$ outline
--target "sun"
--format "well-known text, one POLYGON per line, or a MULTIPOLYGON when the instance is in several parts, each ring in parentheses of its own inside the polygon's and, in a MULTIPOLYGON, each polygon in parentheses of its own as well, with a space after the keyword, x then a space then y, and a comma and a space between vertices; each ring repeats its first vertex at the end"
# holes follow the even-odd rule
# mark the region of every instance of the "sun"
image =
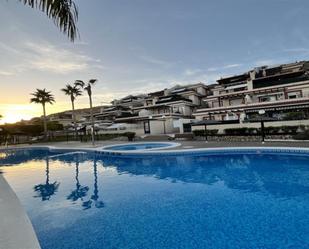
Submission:
POLYGON ((9 105, 2 105, 0 109, 0 113, 2 117, 0 120, 0 124, 10 123, 14 123, 23 120, 28 120, 35 116, 36 112, 36 111, 32 106, 28 105, 15 105, 11 104, 9 105))
POLYGON ((21 120, 28 120, 32 118, 32 116, 31 115, 16 113, 5 113, 1 119, 0 122, 4 124, 5 123, 15 123, 21 120))

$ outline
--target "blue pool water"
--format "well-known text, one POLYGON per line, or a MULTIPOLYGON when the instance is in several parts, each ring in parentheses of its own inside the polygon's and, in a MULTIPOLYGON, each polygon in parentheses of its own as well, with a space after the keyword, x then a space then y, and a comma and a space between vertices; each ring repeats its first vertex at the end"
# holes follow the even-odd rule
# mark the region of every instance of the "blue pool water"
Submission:
POLYGON ((246 248, 255 249, 309 249, 309 157, 304 155, 268 154, 261 153, 225 155, 174 156, 166 157, 125 158, 117 157, 109 158, 91 153, 74 154, 62 156, 58 153, 51 153, 46 150, 26 150, 0 154, 0 169, 20 199, 32 222, 43 249, 90 248, 119 249, 123 248, 138 249, 189 249, 196 248, 219 249, 223 248, 234 249, 246 248))
POLYGON ((137 150, 154 149, 163 148, 172 147, 170 146, 174 144, 168 143, 131 143, 133 144, 116 145, 105 147, 105 149, 110 150, 122 151, 131 150, 137 150))

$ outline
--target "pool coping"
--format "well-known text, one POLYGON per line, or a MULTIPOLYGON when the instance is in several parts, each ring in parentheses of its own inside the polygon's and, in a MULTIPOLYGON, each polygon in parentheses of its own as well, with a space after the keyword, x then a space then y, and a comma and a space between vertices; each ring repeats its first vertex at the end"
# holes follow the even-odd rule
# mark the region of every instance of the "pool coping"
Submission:
MULTIPOLYGON (((0 186, 1 190, 0 195, 0 214, 5 218, 3 222, 0 223, 0 232, 2 236, 0 243, 4 248, 9 249, 23 248, 24 249, 41 249, 35 231, 27 214, 15 193, 9 185, 2 174, 0 174, 0 186)), ((110 151, 102 149, 107 146, 92 148, 88 148, 61 147, 45 145, 36 146, 35 144, 31 146, 27 146, 4 148, 0 148, 0 151, 32 149, 47 149, 51 151, 68 152, 92 152, 107 156, 130 156, 172 156, 195 155, 200 155, 204 154, 209 155, 214 154, 221 155, 219 154, 234 153, 255 152, 260 153, 264 152, 273 153, 288 153, 309 154, 309 148, 303 147, 283 147, 279 146, 267 147, 263 146, 229 147, 201 148, 180 149, 164 150, 163 148, 154 150, 150 149, 130 151, 110 151)))
MULTIPOLYGON (((45 145, 33 145, 31 146, 12 147, 6 148, 0 148, 0 151, 14 150, 35 149, 49 149, 50 151, 54 151, 65 152, 63 151, 72 152, 82 151, 87 152, 96 152, 103 155, 133 155, 131 156, 138 155, 188 155, 204 153, 211 152, 243 152, 247 151, 248 152, 256 151, 263 152, 261 151, 270 152, 277 152, 300 153, 309 153, 309 148, 305 147, 300 147, 278 146, 249 146, 227 147, 198 148, 178 149, 174 149, 164 150, 164 148, 157 149, 152 149, 128 151, 103 150, 107 146, 90 148, 88 147, 82 147, 76 148, 68 146, 69 147, 61 147, 45 145)), ((172 147, 168 147, 167 149, 172 147)))
POLYGON ((1 236, 0 241, 1 248, 10 249, 15 249, 19 248, 28 249, 41 249, 38 239, 34 230, 31 222, 26 212, 20 202, 17 196, 1 173, 0 175, 0 211, 1 215, 0 232, 1 236))
POLYGON ((169 146, 164 147, 152 148, 148 149, 144 149, 130 150, 131 151, 132 152, 145 151, 152 151, 168 149, 179 147, 183 144, 179 143, 173 142, 167 142, 163 141, 165 142, 141 142, 127 143, 123 143, 111 145, 107 145, 102 147, 98 147, 98 148, 107 152, 125 152, 129 151, 129 150, 115 150, 107 149, 116 146, 134 145, 137 144, 168 144, 169 146))

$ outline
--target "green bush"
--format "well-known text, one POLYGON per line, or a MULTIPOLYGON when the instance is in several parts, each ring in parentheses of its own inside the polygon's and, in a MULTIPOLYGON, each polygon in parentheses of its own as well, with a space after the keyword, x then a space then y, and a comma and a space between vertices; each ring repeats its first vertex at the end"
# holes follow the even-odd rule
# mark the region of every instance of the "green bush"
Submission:
MULTIPOLYGON (((205 136, 205 130, 200 129, 202 130, 194 130, 193 133, 195 136, 205 136)), ((206 130, 206 134, 209 135, 216 135, 218 133, 218 129, 212 129, 210 130, 206 130)))
POLYGON ((305 131, 300 133, 293 136, 294 139, 299 140, 309 140, 309 130, 307 130, 305 131))
POLYGON ((304 119, 304 113, 302 112, 290 112, 286 114, 283 119, 286 120, 300 120, 304 119))
MULTIPOLYGON (((305 129, 305 126, 285 126, 273 127, 271 126, 267 127, 268 126, 264 127, 264 133, 269 135, 284 134, 296 134, 299 128, 304 129, 305 129)), ((244 127, 240 128, 232 128, 226 129, 224 130, 226 135, 249 135, 260 134, 261 132, 261 128, 251 128, 244 127)))
POLYGON ((128 141, 133 141, 133 140, 135 137, 136 133, 134 132, 127 132, 123 134, 128 138, 128 141))
POLYGON ((224 130, 225 134, 228 135, 246 135, 247 133, 248 128, 247 127, 243 127, 241 128, 229 128, 224 130))

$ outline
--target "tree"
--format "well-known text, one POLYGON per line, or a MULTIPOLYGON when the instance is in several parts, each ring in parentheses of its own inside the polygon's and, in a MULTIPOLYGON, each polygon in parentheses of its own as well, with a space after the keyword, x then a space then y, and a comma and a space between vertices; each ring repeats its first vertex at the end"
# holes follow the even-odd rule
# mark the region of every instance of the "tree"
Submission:
POLYGON ((82 91, 80 90, 79 86, 75 85, 73 86, 69 84, 67 84, 65 88, 61 89, 65 94, 66 95, 70 96, 70 98, 72 106, 72 116, 74 125, 75 133, 76 138, 77 136, 77 127, 76 120, 75 109, 74 102, 77 96, 81 96, 82 95, 82 91))
POLYGON ((73 0, 18 0, 25 5, 38 9, 46 14, 55 24, 60 30, 62 32, 67 35, 72 42, 74 42, 78 35, 78 29, 76 25, 78 18, 78 10, 76 5, 73 0))
POLYGON ((95 130, 94 121, 93 113, 92 98, 92 87, 97 81, 97 79, 91 79, 87 82, 89 83, 84 83, 84 82, 80 80, 76 80, 75 85, 78 86, 82 87, 87 93, 89 97, 90 109, 90 115, 92 130, 91 134, 92 136, 92 143, 94 146, 94 134, 95 130))
POLYGON ((46 110, 46 104, 53 104, 55 101, 54 96, 48 90, 47 92, 45 88, 43 89, 36 89, 36 92, 30 94, 33 96, 30 100, 31 104, 32 103, 42 104, 43 110, 43 116, 44 130, 44 134, 45 140, 47 137, 47 129, 46 110))

